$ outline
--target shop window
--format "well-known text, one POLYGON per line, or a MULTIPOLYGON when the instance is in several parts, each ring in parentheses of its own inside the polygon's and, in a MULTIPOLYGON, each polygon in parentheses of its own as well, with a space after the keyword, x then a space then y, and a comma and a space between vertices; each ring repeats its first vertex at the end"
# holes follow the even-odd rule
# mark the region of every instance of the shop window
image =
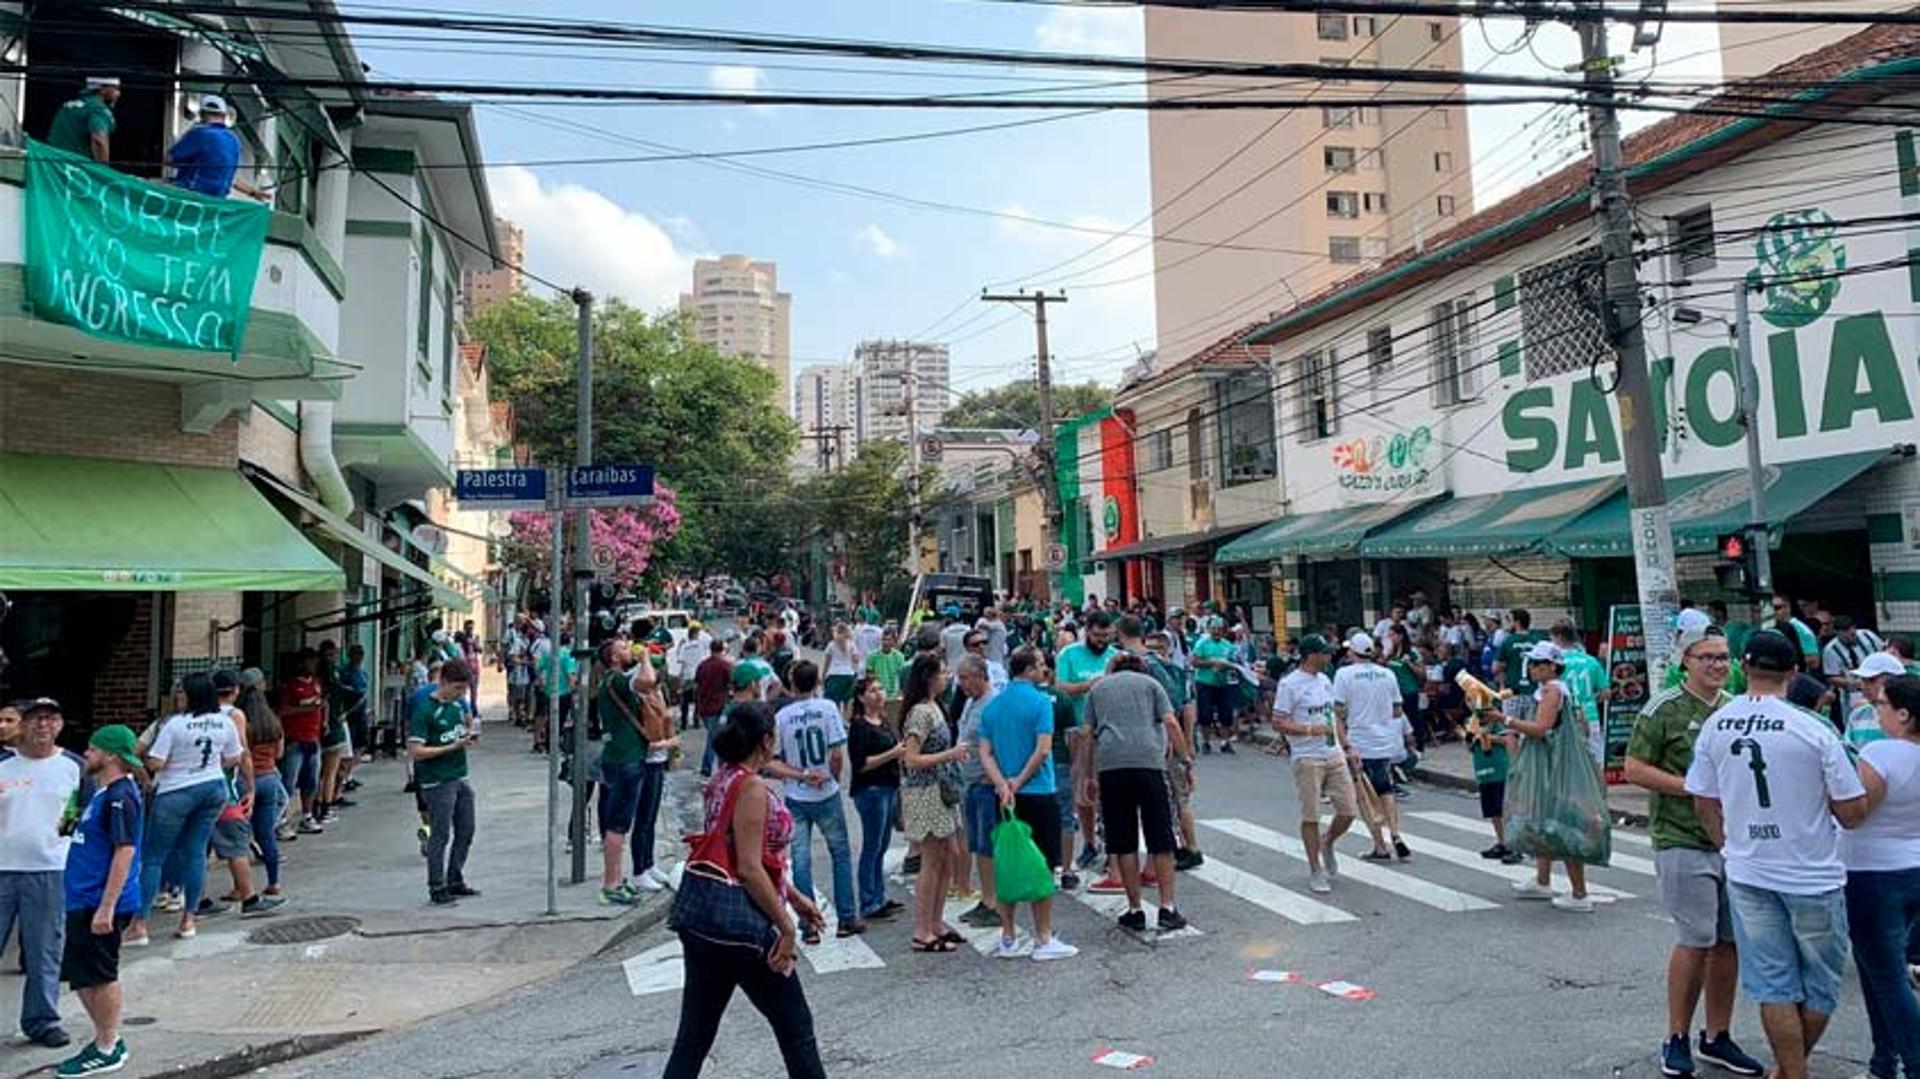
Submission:
POLYGON ((1273 477, 1276 473, 1274 414, 1270 398, 1272 387, 1269 373, 1263 370, 1236 375, 1216 385, 1216 406, 1220 420, 1219 444, 1221 471, 1227 486, 1273 477))

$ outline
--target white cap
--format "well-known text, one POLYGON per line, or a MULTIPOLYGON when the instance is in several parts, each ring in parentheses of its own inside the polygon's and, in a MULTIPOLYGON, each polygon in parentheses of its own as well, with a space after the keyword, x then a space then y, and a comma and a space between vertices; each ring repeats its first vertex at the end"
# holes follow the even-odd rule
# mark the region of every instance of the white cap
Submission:
POLYGON ((431 640, 437 643, 446 642, 449 638, 449 632, 443 628, 434 631, 431 635, 431 640))
POLYGON ((1371 655, 1375 647, 1375 643, 1372 637, 1363 632, 1356 632, 1346 642, 1348 649, 1356 654, 1365 655, 1371 655))
POLYGON ((536 632, 545 632, 546 627, 543 619, 537 618, 532 619, 532 626, 536 632))
POLYGON ((1704 612, 1696 608, 1690 608, 1679 612, 1675 619, 1675 629, 1676 635, 1683 633, 1698 631, 1708 628, 1711 624, 1711 618, 1704 612))
POLYGON ((200 99, 199 112, 205 114, 210 112, 225 115, 227 111, 226 103, 219 95, 207 94, 200 99))
POLYGON ((1558 665, 1564 664, 1564 656, 1561 649, 1549 641, 1541 641, 1533 645, 1526 658, 1529 663, 1536 662, 1549 662, 1558 665))
POLYGON ((1905 675, 1906 671, 1905 666, 1899 658, 1885 651, 1870 654, 1861 664, 1859 668, 1850 672, 1852 676, 1859 678, 1905 675))

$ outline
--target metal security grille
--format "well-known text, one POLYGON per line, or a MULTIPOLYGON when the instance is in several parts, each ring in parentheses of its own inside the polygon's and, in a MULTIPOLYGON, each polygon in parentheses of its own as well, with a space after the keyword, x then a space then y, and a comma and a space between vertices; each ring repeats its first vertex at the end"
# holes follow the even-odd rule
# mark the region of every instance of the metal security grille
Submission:
POLYGON ((1587 370, 1596 358, 1605 359, 1610 353, 1604 326, 1600 315, 1602 286, 1599 252, 1592 248, 1584 248, 1561 258, 1520 273, 1520 295, 1526 380, 1530 382, 1587 370))

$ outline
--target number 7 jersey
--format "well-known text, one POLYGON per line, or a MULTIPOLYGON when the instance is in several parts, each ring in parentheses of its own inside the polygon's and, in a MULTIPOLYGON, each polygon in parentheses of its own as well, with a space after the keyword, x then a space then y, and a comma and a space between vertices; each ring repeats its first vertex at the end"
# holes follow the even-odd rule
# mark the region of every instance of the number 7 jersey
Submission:
POLYGON ((1843 886, 1847 877, 1840 851, 1840 825, 1831 813, 1830 803, 1863 796, 1865 790, 1838 734, 1828 722, 1777 697, 1743 695, 1709 715, 1699 733, 1685 786, 1690 794, 1717 799, 1722 807, 1725 835, 1724 854, 1729 881, 1789 894, 1817 895, 1843 886))

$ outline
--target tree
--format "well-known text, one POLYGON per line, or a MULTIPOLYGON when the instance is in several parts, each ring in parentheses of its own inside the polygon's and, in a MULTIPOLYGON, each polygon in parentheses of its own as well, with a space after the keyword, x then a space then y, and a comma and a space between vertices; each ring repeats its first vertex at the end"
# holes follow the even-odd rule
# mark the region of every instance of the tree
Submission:
MULTIPOLYGON (((1022 380, 993 388, 965 393, 942 420, 942 426, 1032 429, 1039 430, 1041 415, 1037 382, 1022 380)), ((1054 390, 1055 420, 1064 420, 1111 405, 1111 391, 1092 381, 1071 385, 1055 385, 1054 390)))
MULTIPOLYGON (((592 547, 604 547, 612 553, 612 564, 604 576, 618 584, 631 587, 639 583, 651 567, 655 552, 679 531, 681 520, 673 488, 657 483, 655 501, 651 506, 591 509, 589 532, 592 547)), ((524 571, 530 581, 545 582, 550 576, 551 514, 535 511, 510 514, 511 534, 504 543, 503 563, 524 571)))
MULTIPOLYGON (((779 522, 761 508, 768 501, 784 503, 791 486, 786 473, 796 440, 794 425, 777 400, 777 378, 751 359, 725 356, 693 338, 689 322, 677 313, 650 315, 612 299, 596 309, 594 325, 594 459, 648 462, 677 490, 680 526, 653 549, 650 565, 694 574, 722 568, 747 576, 783 557, 779 522)), ((487 346, 495 388, 514 403, 519 436, 538 463, 572 462, 575 444, 575 309, 568 300, 517 296, 476 315, 473 334, 487 346)))
MULTIPOLYGON (((794 518, 807 521, 810 531, 826 535, 830 553, 845 565, 847 584, 858 593, 878 592, 889 579, 902 575, 907 551, 909 498, 904 476, 906 446, 892 439, 866 442, 846 468, 811 478, 798 485, 794 493, 794 518)), ((929 467, 922 476, 923 490, 931 490, 938 473, 929 467)))

